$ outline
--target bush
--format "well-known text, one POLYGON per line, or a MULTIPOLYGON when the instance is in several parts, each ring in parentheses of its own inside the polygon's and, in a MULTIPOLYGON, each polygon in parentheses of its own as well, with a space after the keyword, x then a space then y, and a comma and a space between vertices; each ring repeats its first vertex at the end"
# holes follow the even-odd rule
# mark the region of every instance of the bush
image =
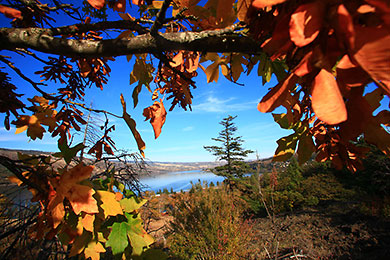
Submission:
POLYGON ((168 245, 171 253, 177 257, 184 259, 227 259, 231 260, 238 259, 249 259, 248 252, 246 245, 249 244, 251 227, 249 221, 243 221, 240 216, 243 208, 242 201, 238 200, 236 194, 234 194, 222 185, 218 189, 210 188, 200 189, 194 188, 192 193, 178 194, 176 205, 172 211, 174 220, 171 225, 172 229, 168 239, 168 245))

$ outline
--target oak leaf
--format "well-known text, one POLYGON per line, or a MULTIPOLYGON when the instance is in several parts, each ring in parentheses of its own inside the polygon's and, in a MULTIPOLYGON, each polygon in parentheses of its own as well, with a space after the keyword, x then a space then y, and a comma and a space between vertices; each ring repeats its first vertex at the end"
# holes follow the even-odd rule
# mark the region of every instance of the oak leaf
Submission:
POLYGON ((324 6, 319 2, 314 2, 312 3, 304 4, 298 7, 295 11, 291 16, 289 27, 289 31, 291 40, 296 46, 301 47, 305 46, 312 42, 318 35, 322 27, 324 11, 324 6))
POLYGON ((315 113, 318 118, 328 124, 333 125, 343 122, 347 119, 347 110, 343 98, 341 94, 338 86, 334 77, 331 73, 324 69, 322 69, 315 78, 313 82, 312 91, 312 106, 315 113))
POLYGON ((84 213, 81 219, 81 222, 85 230, 92 232, 94 232, 94 226, 95 216, 94 214, 90 214, 84 213))
MULTIPOLYGON (((369 27, 355 26, 356 39, 355 44, 355 49, 353 55, 353 57, 357 62, 374 80, 379 81, 390 82, 390 68, 389 64, 390 56, 390 33, 386 27, 369 27)), ((386 84, 381 84, 383 90, 390 96, 390 85, 386 84)))
POLYGON ((121 209, 121 204, 116 200, 116 196, 115 193, 107 191, 99 190, 97 192, 96 190, 95 198, 96 196, 97 200, 101 202, 100 207, 103 209, 104 213, 104 217, 106 218, 109 216, 115 216, 119 214, 123 214, 122 207, 121 209))
POLYGON ((164 107, 162 100, 159 101, 161 102, 155 101, 153 105, 144 109, 143 114, 146 118, 145 121, 150 119, 150 124, 151 122, 154 132, 156 140, 157 139, 161 132, 162 126, 164 125, 166 118, 167 113, 164 107))
POLYGON ((85 185, 77 184, 81 181, 89 178, 91 174, 94 167, 92 166, 85 166, 82 164, 78 164, 78 165, 69 170, 64 172, 60 177, 57 183, 55 183, 56 192, 57 192, 56 196, 62 197, 66 197, 69 201, 76 215, 80 214, 82 211, 90 214, 99 212, 98 209, 96 200, 91 196, 96 192, 90 187, 85 185))
POLYGON ((106 252, 106 251, 101 243, 96 241, 91 241, 85 249, 84 251, 85 259, 87 259, 91 258, 91 260, 99 260, 100 258, 100 253, 102 253, 106 252))
POLYGON ((288 92, 297 82, 298 78, 295 74, 291 73, 288 77, 287 79, 280 83, 269 91, 262 99, 258 105, 257 107, 260 112, 270 112, 282 104, 289 92, 288 92))

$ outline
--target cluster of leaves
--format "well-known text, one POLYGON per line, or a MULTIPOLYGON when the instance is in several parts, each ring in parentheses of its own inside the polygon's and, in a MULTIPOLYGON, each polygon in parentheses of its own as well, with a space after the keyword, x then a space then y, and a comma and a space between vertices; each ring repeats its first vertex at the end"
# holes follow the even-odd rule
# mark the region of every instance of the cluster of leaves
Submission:
POLYGON ((381 124, 388 125, 388 110, 383 110, 374 117, 373 112, 378 108, 384 94, 389 94, 389 68, 387 64, 390 54, 390 50, 386 44, 390 38, 388 17, 390 9, 386 1, 375 0, 359 1, 259 1, 252 2, 252 7, 247 16, 253 37, 262 41, 262 47, 272 60, 283 59, 289 68, 289 75, 270 91, 259 103, 258 108, 261 112, 270 112, 280 105, 286 107, 287 113, 274 115, 275 119, 283 128, 294 129, 295 133, 279 140, 275 160, 292 157, 298 143, 299 162, 307 161, 313 151, 317 151, 317 161, 331 159, 336 168, 341 168, 344 161, 349 169, 355 171, 361 167, 360 159, 365 152, 350 143, 363 133, 368 142, 377 145, 384 153, 389 154, 389 135, 381 124), (373 81, 379 87, 372 92, 364 95, 366 84, 373 81), (315 143, 310 136, 315 138, 315 143), (262 26, 266 22, 268 26, 262 26))
MULTIPOLYGON (((112 175, 103 179, 90 180, 94 166, 88 166, 82 163, 74 164, 67 164, 62 168, 54 168, 50 157, 37 157, 19 154, 20 169, 26 169, 15 176, 10 176, 9 180, 18 185, 27 187, 33 195, 31 201, 39 203, 39 211, 34 223, 30 228, 28 232, 31 238, 38 240, 51 240, 57 237, 63 246, 70 248, 69 256, 81 255, 88 259, 100 259, 100 253, 110 254, 119 259, 125 256, 135 259, 147 259, 155 254, 161 255, 161 252, 145 251, 154 241, 153 237, 144 230, 142 220, 139 211, 141 206, 147 201, 138 197, 128 189, 112 175)), ((80 150, 84 146, 80 146, 74 150, 80 150)), ((61 152, 55 155, 64 157, 61 152)), ((71 153, 68 147, 67 156, 71 153)))

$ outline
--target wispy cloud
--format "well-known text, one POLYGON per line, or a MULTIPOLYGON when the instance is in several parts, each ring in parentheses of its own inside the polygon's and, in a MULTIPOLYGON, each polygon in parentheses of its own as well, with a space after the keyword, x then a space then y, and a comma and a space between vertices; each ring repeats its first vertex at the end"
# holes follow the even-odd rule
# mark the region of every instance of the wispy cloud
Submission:
POLYGON ((194 130, 194 127, 193 126, 189 126, 184 128, 183 127, 182 131, 186 132, 194 130))
POLYGON ((242 102, 234 102, 237 98, 220 99, 216 97, 210 96, 205 100, 207 101, 204 102, 193 106, 193 111, 196 112, 218 113, 225 113, 231 111, 242 111, 250 109, 254 107, 254 105, 258 103, 258 101, 242 102))

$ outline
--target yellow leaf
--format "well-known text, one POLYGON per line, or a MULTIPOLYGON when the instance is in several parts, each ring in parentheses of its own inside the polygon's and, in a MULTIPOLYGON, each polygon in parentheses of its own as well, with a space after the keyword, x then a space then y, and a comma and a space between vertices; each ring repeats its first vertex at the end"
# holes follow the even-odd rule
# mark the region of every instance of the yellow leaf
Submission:
POLYGON ((116 199, 115 193, 106 191, 98 190, 95 195, 97 198, 101 203, 100 207, 103 209, 105 218, 109 216, 115 216, 119 214, 123 214, 123 212, 120 204, 116 199))
POLYGON ((85 230, 92 232, 94 232, 94 224, 95 216, 94 214, 90 214, 84 213, 84 215, 81 219, 81 222, 85 230))
POLYGON ((100 253, 102 253, 106 252, 106 251, 101 243, 95 241, 91 241, 85 249, 84 251, 85 259, 91 258, 91 260, 99 260, 100 258, 100 253))
POLYGON ((138 209, 146 203, 147 201, 146 199, 142 200, 139 202, 136 201, 135 197, 130 197, 132 198, 126 198, 121 200, 120 202, 121 208, 122 206, 123 211, 131 213, 129 212, 131 212, 138 209))

